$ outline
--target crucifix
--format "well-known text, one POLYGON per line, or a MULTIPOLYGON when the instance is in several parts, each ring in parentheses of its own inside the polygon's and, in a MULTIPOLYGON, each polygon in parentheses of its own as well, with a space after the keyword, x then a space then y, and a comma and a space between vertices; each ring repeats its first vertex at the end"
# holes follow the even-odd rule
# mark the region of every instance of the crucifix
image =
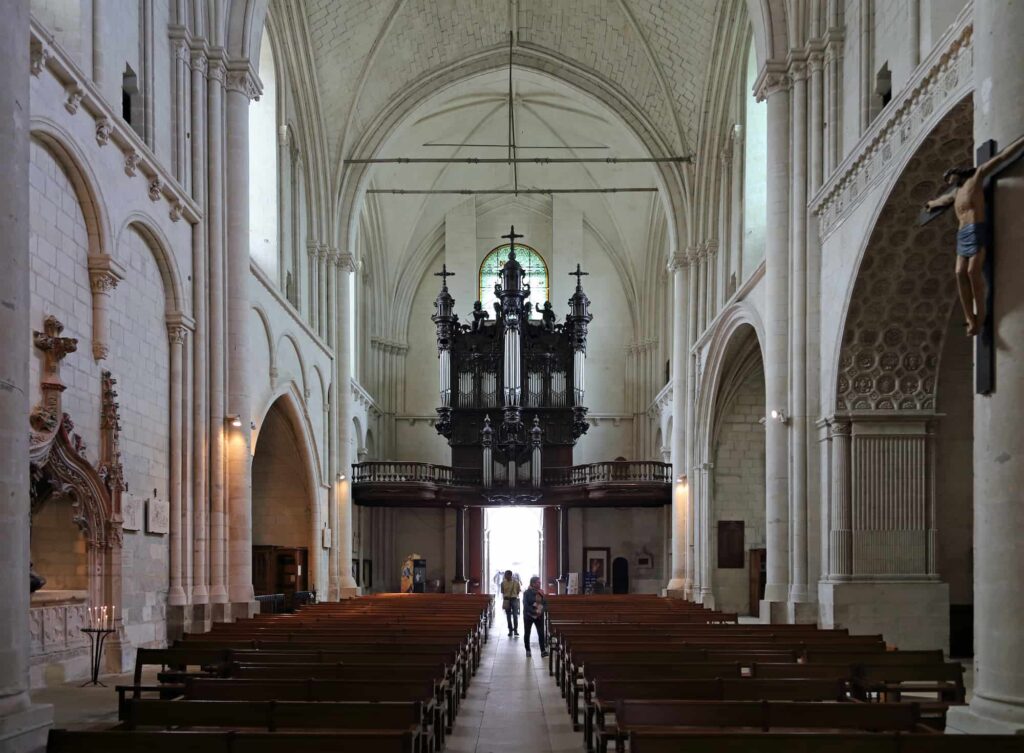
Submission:
POLYGON ((1024 155, 1024 137, 1019 137, 1005 149, 998 151, 995 140, 987 140, 976 149, 976 167, 955 167, 946 171, 943 181, 953 189, 940 197, 927 202, 918 224, 925 224, 952 205, 957 216, 959 226, 956 248, 956 276, 969 336, 976 336, 976 393, 989 395, 995 387, 993 335, 994 329, 990 314, 993 306, 993 284, 994 266, 993 241, 995 182, 1001 172, 1024 155))
POLYGON ((589 276, 589 273, 582 271, 580 264, 578 262, 576 271, 568 273, 571 276, 575 276, 577 279, 577 289, 581 289, 581 276, 589 276))
POLYGON ((34 408, 31 417, 32 428, 40 432, 51 432, 59 425, 62 410, 60 397, 65 388, 60 376, 60 364, 66 355, 76 351, 78 339, 60 336, 65 326, 52 315, 44 319, 44 332, 34 331, 34 345, 45 354, 41 378, 43 401, 34 408))
POLYGON ((500 237, 508 240, 510 245, 510 258, 515 260, 514 248, 515 250, 515 240, 519 238, 525 237, 524 235, 515 233, 514 226, 513 224, 510 228, 510 233, 500 237))
POLYGON ((451 276, 455 276, 455 273, 448 272, 446 268, 446 264, 442 264, 442 272, 438 273, 434 273, 434 276, 442 277, 442 281, 443 290, 447 290, 447 277, 451 276))

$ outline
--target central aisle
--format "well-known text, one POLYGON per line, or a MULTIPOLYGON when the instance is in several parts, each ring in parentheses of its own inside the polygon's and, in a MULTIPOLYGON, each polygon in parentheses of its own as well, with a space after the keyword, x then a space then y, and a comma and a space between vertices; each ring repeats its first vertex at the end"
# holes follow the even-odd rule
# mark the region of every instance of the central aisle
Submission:
POLYGON ((582 733, 574 732, 563 700, 553 678, 547 674, 547 659, 541 659, 536 637, 532 636, 532 658, 526 658, 522 637, 508 639, 504 613, 496 608, 492 631, 484 648, 480 666, 470 685, 467 697, 462 703, 452 734, 447 737, 445 752, 451 753, 579 753, 583 745, 582 733))

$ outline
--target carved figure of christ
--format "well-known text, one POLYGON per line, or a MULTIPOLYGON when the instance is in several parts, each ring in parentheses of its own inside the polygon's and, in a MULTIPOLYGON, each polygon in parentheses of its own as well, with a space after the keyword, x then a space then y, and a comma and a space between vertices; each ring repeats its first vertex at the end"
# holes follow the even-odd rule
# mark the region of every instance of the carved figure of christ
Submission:
POLYGON ((985 286, 983 272, 986 253, 986 205, 984 193, 986 180, 1024 154, 1024 136, 1022 136, 978 167, 951 168, 945 172, 944 182, 954 190, 925 204, 925 211, 930 213, 953 206, 958 222, 955 272, 960 300, 967 326, 967 336, 976 336, 980 331, 986 317, 985 302, 985 286))

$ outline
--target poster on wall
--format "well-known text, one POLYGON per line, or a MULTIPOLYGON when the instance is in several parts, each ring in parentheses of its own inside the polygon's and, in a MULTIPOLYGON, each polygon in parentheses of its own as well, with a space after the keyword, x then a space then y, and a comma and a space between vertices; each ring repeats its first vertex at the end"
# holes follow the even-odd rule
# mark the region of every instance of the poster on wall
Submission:
POLYGON ((610 578, 610 547, 585 547, 583 551, 583 561, 584 569, 583 584, 584 594, 602 593, 605 591, 610 578))
POLYGON ((570 572, 568 575, 566 594, 579 594, 579 574, 575 572, 570 572))

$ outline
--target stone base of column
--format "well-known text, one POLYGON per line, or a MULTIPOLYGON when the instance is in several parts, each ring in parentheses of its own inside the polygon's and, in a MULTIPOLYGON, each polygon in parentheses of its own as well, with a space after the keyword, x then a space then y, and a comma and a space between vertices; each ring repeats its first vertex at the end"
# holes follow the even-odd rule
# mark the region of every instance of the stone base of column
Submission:
POLYGON ((851 634, 882 634, 886 643, 908 650, 940 649, 949 652, 949 594, 948 584, 936 581, 861 581, 846 582, 820 582, 818 588, 818 623, 823 628, 847 628, 851 634))
POLYGON ((976 692, 969 705, 950 707, 947 711, 945 730, 947 734, 1008 734, 1017 735, 1024 734, 1024 699, 1017 705, 1000 702, 991 701, 981 696, 976 692))
POLYGON ((686 588, 686 583, 684 578, 671 578, 666 587, 666 591, 676 591, 683 592, 686 588))
POLYGON ((709 589, 704 589, 702 588, 698 597, 698 602, 706 608, 714 610, 716 602, 713 592, 709 589))
POLYGON ((205 603, 191 605, 192 615, 191 632, 208 632, 212 630, 212 624, 213 620, 212 611, 212 605, 205 603))
POLYGON ((789 624, 813 624, 817 623, 819 616, 819 610, 817 602, 805 601, 789 601, 787 604, 787 617, 786 622, 789 624))
POLYGON ((235 602, 225 605, 229 614, 229 621, 233 622, 239 619, 248 619, 254 617, 259 611, 259 603, 254 600, 252 601, 245 601, 235 602))
POLYGON ((231 622, 232 620, 230 606, 227 602, 219 602, 210 604, 211 610, 211 618, 212 622, 231 622))
POLYGON ((32 704, 26 708, 0 716, 0 748, 7 753, 32 753, 45 750, 48 731, 53 722, 53 706, 46 704, 32 704))
POLYGON ((683 600, 687 600, 687 592, 683 589, 665 588, 664 594, 667 598, 671 598, 683 600))
POLYGON ((361 587, 356 586, 354 587, 341 587, 339 595, 339 600, 341 600, 358 597, 362 595, 362 591, 361 587))
POLYGON ((451 580, 451 593, 456 594, 468 594, 468 580, 451 580))
POLYGON ((187 605, 176 605, 168 604, 166 611, 166 620, 168 641, 173 641, 182 639, 185 632, 194 632, 191 627, 191 607, 187 605))
POLYGON ((774 600, 764 599, 759 601, 759 622, 763 624, 786 624, 788 621, 788 602, 774 600))

